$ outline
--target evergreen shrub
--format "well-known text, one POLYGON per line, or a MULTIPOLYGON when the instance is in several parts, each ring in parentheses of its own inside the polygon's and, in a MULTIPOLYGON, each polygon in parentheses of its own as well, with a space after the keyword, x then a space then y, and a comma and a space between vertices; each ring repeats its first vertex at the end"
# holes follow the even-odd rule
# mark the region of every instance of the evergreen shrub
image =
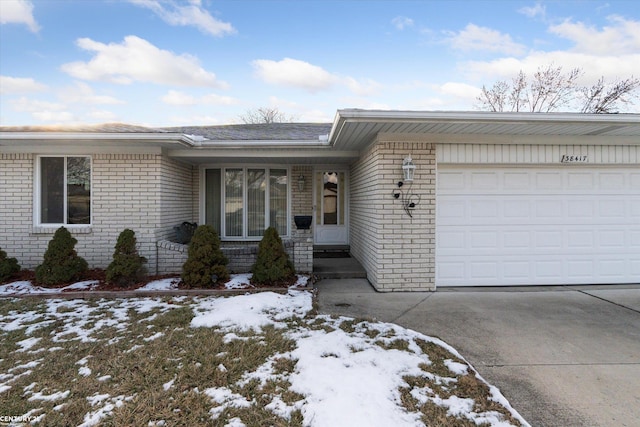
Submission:
POLYGON ((210 225, 201 225, 196 228, 188 248, 188 256, 187 261, 183 265, 181 278, 184 285, 190 288, 203 287, 201 288, 211 287, 215 284, 224 282, 229 279, 229 274, 226 267, 228 260, 220 248, 220 238, 214 228, 210 225))
POLYGON ((0 282, 10 279, 15 273, 19 272, 21 268, 18 263, 16 258, 8 258, 7 253, 0 248, 0 282))
POLYGON ((48 245, 47 250, 45 251, 43 263, 35 268, 36 282, 45 286, 53 286, 79 280, 84 273, 88 270, 88 265, 85 259, 79 256, 74 248, 77 241, 65 227, 60 227, 55 233, 48 245))
POLYGON ((139 255, 137 248, 137 242, 134 231, 129 229, 124 229, 119 235, 116 243, 112 261, 106 269, 106 279, 107 283, 115 284, 122 287, 125 287, 134 283, 138 282, 145 277, 146 271, 144 264, 148 260, 144 257, 139 255))
POLYGON ((295 269, 293 263, 291 262, 280 237, 277 231, 274 227, 269 227, 265 232, 261 241, 258 247, 257 259, 252 268, 252 283, 259 285, 280 285, 291 282, 295 277, 295 269))

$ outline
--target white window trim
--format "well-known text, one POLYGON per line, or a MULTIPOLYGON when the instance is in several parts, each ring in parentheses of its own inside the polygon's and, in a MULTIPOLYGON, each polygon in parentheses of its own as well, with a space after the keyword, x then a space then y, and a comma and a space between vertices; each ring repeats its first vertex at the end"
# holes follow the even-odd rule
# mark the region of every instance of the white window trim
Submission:
MULTIPOLYGON (((69 154, 65 155, 55 154, 42 154, 36 156, 34 168, 33 199, 33 229, 34 233, 49 233, 54 232, 59 228, 63 226, 66 228, 75 230, 81 232, 89 232, 93 224, 93 216, 94 210, 93 206, 94 196, 93 186, 94 182, 93 177, 93 159, 91 155, 85 154, 69 154), (67 172, 67 163, 66 159, 69 157, 89 157, 90 169, 89 173, 90 179, 90 220, 89 224, 41 223, 41 158, 49 158, 51 157, 58 157, 65 158, 64 169, 65 183, 67 172)), ((67 184, 64 187, 63 210, 66 219, 67 213, 67 184)))
POLYGON ((220 239, 223 241, 260 241, 263 236, 247 236, 247 220, 248 210, 243 208, 243 236, 225 236, 226 227, 224 210, 226 194, 225 195, 224 174, 227 169, 243 169, 243 207, 247 200, 247 190, 248 169, 259 169, 267 171, 266 180, 265 221, 265 229, 270 222, 270 198, 269 196, 270 176, 268 172, 271 169, 283 169, 287 171, 287 180, 286 235, 280 235, 281 238, 286 239, 291 238, 292 185, 291 166, 275 164, 258 164, 254 165, 240 164, 207 164, 201 166, 199 180, 200 185, 199 192, 199 224, 204 224, 206 220, 206 169, 220 169, 221 173, 221 186, 220 193, 222 197, 221 206, 221 227, 220 239))

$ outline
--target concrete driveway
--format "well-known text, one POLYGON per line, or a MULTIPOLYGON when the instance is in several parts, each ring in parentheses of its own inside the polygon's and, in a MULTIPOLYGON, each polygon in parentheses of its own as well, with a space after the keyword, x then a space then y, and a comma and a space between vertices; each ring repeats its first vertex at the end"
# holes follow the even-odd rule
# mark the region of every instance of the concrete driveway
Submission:
POLYGON ((476 368, 485 379, 499 388, 512 405, 532 426, 638 426, 640 418, 640 286, 499 288, 440 290, 433 293, 376 293, 365 279, 325 280, 318 282, 320 312, 392 322, 428 335, 439 337, 453 346, 476 368))

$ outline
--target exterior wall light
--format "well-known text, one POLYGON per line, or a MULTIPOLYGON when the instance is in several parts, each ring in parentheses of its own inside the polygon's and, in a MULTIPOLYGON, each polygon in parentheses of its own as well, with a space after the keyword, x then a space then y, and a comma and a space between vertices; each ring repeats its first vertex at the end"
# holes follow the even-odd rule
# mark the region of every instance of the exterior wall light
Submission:
POLYGON ((414 175, 416 167, 412 160, 411 156, 407 156, 403 161, 402 170, 403 168, 404 181, 407 182, 412 182, 414 178, 414 175))
POLYGON ((412 217, 412 212, 420 202, 421 196, 413 193, 411 188, 413 183, 416 166, 413 162, 411 156, 407 156, 403 161, 402 167, 404 180, 397 183, 397 189, 394 190, 392 194, 394 198, 401 200, 403 208, 409 217, 412 217), (407 187, 401 189, 406 183, 407 187))
POLYGON ((298 189, 301 193, 304 189, 305 183, 305 177, 301 174, 298 178, 297 182, 298 184, 298 189))

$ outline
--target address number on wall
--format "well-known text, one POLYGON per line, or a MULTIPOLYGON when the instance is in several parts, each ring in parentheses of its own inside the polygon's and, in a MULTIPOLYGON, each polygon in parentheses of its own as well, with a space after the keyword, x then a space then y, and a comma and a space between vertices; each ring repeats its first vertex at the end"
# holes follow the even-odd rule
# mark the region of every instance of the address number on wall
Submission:
POLYGON ((588 160, 588 156, 586 155, 563 155, 562 154, 560 163, 586 163, 588 160))

